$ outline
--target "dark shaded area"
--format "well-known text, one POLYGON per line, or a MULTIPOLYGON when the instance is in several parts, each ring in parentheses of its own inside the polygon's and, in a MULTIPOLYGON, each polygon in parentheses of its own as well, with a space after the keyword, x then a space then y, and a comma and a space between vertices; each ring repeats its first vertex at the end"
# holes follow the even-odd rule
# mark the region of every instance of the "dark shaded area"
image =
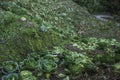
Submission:
POLYGON ((102 12, 100 11, 104 12, 108 12, 116 14, 119 14, 120 12, 120 6, 119 6, 120 4, 120 0, 72 0, 74 1, 80 5, 83 6, 87 7, 90 12, 102 12))

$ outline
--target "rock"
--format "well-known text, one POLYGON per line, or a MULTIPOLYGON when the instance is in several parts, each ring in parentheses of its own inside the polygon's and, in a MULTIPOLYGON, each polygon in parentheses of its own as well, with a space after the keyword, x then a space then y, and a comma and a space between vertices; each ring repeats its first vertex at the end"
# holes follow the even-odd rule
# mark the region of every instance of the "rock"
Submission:
POLYGON ((113 19, 113 17, 109 15, 101 15, 97 14, 99 15, 93 15, 98 19, 104 21, 109 21, 113 19))
POLYGON ((20 20, 24 22, 25 21, 26 21, 28 20, 24 17, 20 17, 22 18, 20 20))

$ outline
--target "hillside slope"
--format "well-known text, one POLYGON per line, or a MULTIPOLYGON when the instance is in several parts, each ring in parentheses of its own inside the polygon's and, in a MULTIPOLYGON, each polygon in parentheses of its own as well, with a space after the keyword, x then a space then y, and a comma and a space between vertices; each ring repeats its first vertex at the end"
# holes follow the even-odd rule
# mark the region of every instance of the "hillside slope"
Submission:
MULTIPOLYGON (((55 43, 55 42, 64 39, 69 39, 69 40, 75 37, 76 36, 95 37, 104 38, 114 38, 119 40, 120 36, 119 35, 120 31, 120 27, 117 27, 116 24, 109 22, 103 22, 94 18, 86 9, 81 7, 72 1, 68 0, 65 1, 61 0, 48 0, 50 1, 44 0, 46 1, 40 0, 24 0, 26 1, 21 0, 19 1, 1 1, 0 4, 0 33, 1 33, 0 37, 1 45, 0 43, 1 48, 0 53, 4 53, 2 57, 6 57, 6 55, 13 53, 17 54, 11 57, 16 56, 18 56, 16 59, 20 59, 18 54, 26 54, 30 52, 32 52, 36 50, 38 51, 42 49, 43 48, 50 47, 56 44, 55 43), (33 36, 36 34, 37 37, 38 35, 38 39, 34 41, 34 40, 33 36), (44 32, 37 32, 39 31, 38 29, 44 30, 42 31, 44 32), (41 43, 37 45, 36 44, 36 43, 41 43), (47 30, 48 28, 48 32, 46 32, 47 30), (53 35, 53 36, 51 35, 52 33, 53 35), (31 48, 30 46, 31 44, 31 48)), ((2 59, 3 61, 5 60, 3 59, 2 59)))
MULTIPOLYGON (((118 53, 120 49, 119 44, 120 43, 115 40, 116 38, 119 42, 120 40, 120 29, 115 22, 109 21, 110 22, 105 22, 98 20, 87 11, 87 9, 80 6, 75 3, 71 0, 17 0, 9 0, 3 1, 5 0, 0 0, 0 65, 5 65, 1 62, 8 61, 12 61, 10 60, 17 62, 21 65, 23 66, 24 65, 19 62, 23 61, 23 62, 27 61, 26 58, 30 59, 31 53, 38 53, 34 57, 41 60, 36 61, 36 62, 40 61, 39 63, 43 65, 43 72, 37 75, 36 71, 39 69, 28 69, 29 70, 33 70, 33 74, 35 71, 35 76, 42 75, 43 80, 46 75, 47 79, 51 75, 55 75, 55 78, 60 73, 63 68, 64 71, 63 72, 67 74, 65 75, 70 75, 70 78, 74 80, 76 78, 81 77, 77 74, 81 74, 88 69, 92 67, 96 68, 96 67, 92 61, 92 59, 87 56, 83 54, 77 54, 80 53, 88 53, 96 54, 96 51, 104 53, 106 53, 105 58, 110 53, 115 53, 115 55, 111 57, 112 54, 109 55, 108 62, 110 64, 109 58, 116 58, 113 61, 113 63, 119 62, 118 56, 117 58, 115 57, 119 55, 118 53), (57 65, 60 70, 56 70, 56 72, 50 74, 51 71, 55 72, 53 71, 55 70, 50 68, 53 68, 57 69, 56 67, 57 65), (79 64, 82 59, 82 58, 86 60, 85 64, 83 59, 82 64, 79 64), (98 51, 99 47, 104 50, 99 50, 98 51), (67 70, 66 68, 71 69, 71 71, 67 70), (42 60, 46 64, 41 63, 42 60), (56 54, 59 59, 56 59, 56 54), (69 60, 74 62, 73 63, 69 62, 69 60), (77 71, 76 75, 72 76, 77 71), (78 62, 75 60, 73 60, 77 58, 78 62), (72 69, 73 66, 76 70, 72 69), (89 38, 91 37, 96 37, 94 38, 89 38), (57 52, 54 52, 54 48, 55 50, 57 52), (91 65, 87 66, 85 66, 89 64, 91 65), (48 68, 46 69, 44 71, 44 68, 48 68), (97 38, 101 38, 101 39, 97 39, 97 38), (62 59, 62 61, 58 60, 62 59), (62 69, 60 68, 62 66, 62 69), (106 40, 109 39, 111 40, 106 40), (100 47, 102 46, 103 48, 100 47), (39 54, 39 59, 38 57, 39 54), (69 58, 71 59, 66 59, 69 58), (76 66, 73 65, 75 64, 76 66), (51 66, 46 66, 49 65, 51 66), (85 67, 84 69, 82 68, 85 67)), ((33 59, 33 64, 31 64, 33 68, 34 63, 34 60, 33 59)), ((0 67, 0 71, 2 68, 5 69, 3 67, 0 67)), ((19 70, 14 71, 18 73, 19 70)), ((39 66, 40 68, 41 70, 41 66, 39 66)), ((104 57, 104 55, 101 56, 104 57)), ((54 76, 51 77, 54 78, 54 76)), ((97 60, 96 58, 95 61, 97 60)))

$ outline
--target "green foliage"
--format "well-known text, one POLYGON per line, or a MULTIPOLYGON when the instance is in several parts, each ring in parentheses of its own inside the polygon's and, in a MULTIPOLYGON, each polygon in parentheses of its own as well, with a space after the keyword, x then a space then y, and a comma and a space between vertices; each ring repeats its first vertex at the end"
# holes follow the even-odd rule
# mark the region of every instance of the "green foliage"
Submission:
MULTIPOLYGON (((110 40, 109 39, 105 39, 99 38, 101 39, 95 38, 81 38, 79 42, 73 43, 75 42, 71 43, 72 45, 72 46, 76 47, 81 50, 85 52, 89 51, 93 51, 97 49, 104 50, 107 52, 105 53, 111 53, 115 51, 112 51, 112 47, 116 46, 116 48, 119 44, 120 46, 120 43, 114 39, 110 40), (110 52, 110 50, 111 50, 111 51, 110 52)), ((119 50, 118 48, 117 50, 119 50)))
POLYGON ((93 1, 89 0, 72 0, 74 1, 80 5, 81 6, 82 6, 86 7, 89 11, 90 12, 94 13, 97 12, 111 12, 115 14, 118 14, 119 16, 119 12, 120 6, 119 8, 120 2, 119 0, 118 1, 116 0, 117 1, 113 0, 108 1, 110 0, 91 0, 93 1))
MULTIPOLYGON (((103 5, 101 5, 101 3, 102 1, 101 0, 92 0, 92 1, 91 0, 72 0, 78 3, 79 5, 87 7, 87 8, 90 12, 101 11, 103 10, 104 11, 104 8, 103 5)), ((104 2, 104 1, 103 2, 104 2)))
POLYGON ((120 73, 120 63, 116 63, 115 65, 114 63, 114 68, 116 72, 120 73))
MULTIPOLYGON (((20 59, 21 61, 20 56, 24 54, 20 54, 22 53, 26 53, 30 52, 30 53, 34 51, 39 51, 45 49, 49 47, 52 47, 53 45, 57 45, 57 42, 61 41, 60 40, 56 34, 56 32, 54 32, 54 31, 50 29, 46 32, 41 30, 39 26, 39 25, 34 22, 29 22, 31 21, 26 22, 22 21, 21 20, 22 17, 19 16, 8 11, 6 12, 2 11, 4 12, 1 12, 2 15, 0 16, 1 20, 0 29, 1 32, 0 39, 1 37, 0 42, 1 40, 2 44, 0 44, 0 52, 5 54, 2 55, 4 56, 1 56, 3 59, 4 60, 8 60, 8 58, 7 57, 8 54, 12 53, 14 53, 10 55, 10 59, 11 58, 14 60, 20 61, 20 59), (7 59, 5 59, 3 58, 7 58, 7 59), (9 24, 11 25, 6 25, 9 24)), ((23 17, 27 19, 29 18, 23 17)), ((42 25, 41 23, 40 25, 42 25)))
POLYGON ((63 54, 64 58, 64 63, 69 70, 70 72, 70 74, 76 75, 80 74, 79 75, 86 69, 90 69, 94 68, 95 65, 93 64, 90 58, 83 54, 82 54, 75 52, 68 52, 63 54))
POLYGON ((25 71, 21 71, 20 74, 22 78, 22 80, 36 80, 38 79, 34 76, 32 74, 30 71, 24 70, 25 71))
MULTIPOLYGON (((94 59, 97 59, 97 61, 101 61, 102 63, 110 63, 110 64, 115 63, 116 61, 120 61, 118 60, 117 56, 119 56, 119 54, 118 53, 116 53, 116 50, 115 47, 117 47, 118 45, 120 45, 120 43, 113 39, 114 40, 100 39, 100 40, 99 39, 97 45, 98 45, 97 49, 99 49, 99 50, 103 50, 103 53, 100 53, 98 52, 99 54, 97 54, 94 59), (98 58, 98 59, 97 58, 98 58)), ((118 50, 118 49, 117 49, 118 50)))
MULTIPOLYGON (((114 38, 118 38, 119 35, 113 34, 117 29, 118 33, 119 27, 115 30, 114 26, 106 22, 102 22, 97 20, 90 15, 86 9, 81 7, 77 5, 71 0, 64 0, 66 1, 60 0, 24 0, 18 0, 2 1, 4 0, 0 1, 0 60, 1 58, 0 63, 3 63, 0 67, 0 76, 4 80, 36 80, 40 78, 41 80, 54 78, 55 77, 65 80, 73 79, 73 80, 82 76, 87 75, 84 73, 88 73, 88 75, 92 73, 92 71, 96 71, 97 73, 99 67, 98 63, 101 64, 105 63, 108 65, 112 65, 112 63, 116 63, 120 61, 119 57, 120 47, 120 43, 113 39, 91 38, 87 38, 79 37, 79 35, 84 35, 85 37, 89 36, 89 37, 93 36, 97 37, 114 38), (72 48, 67 50, 64 46, 67 44, 72 44, 72 48), (79 51, 75 50, 73 51, 70 49, 75 48, 79 49, 79 51), (103 52, 99 51, 96 54, 96 50, 103 50, 101 51, 103 52), (89 53, 93 53, 95 55, 88 55, 89 53), (100 33, 104 32, 103 35, 100 33), (104 30, 107 29, 109 30, 104 30), (113 32, 108 32, 111 31, 113 32), (62 74, 64 75, 59 75, 62 74)), ((100 7, 98 7, 99 3, 96 4, 96 0, 93 0, 93 2, 86 2, 85 4, 87 3, 94 4, 93 6, 97 9, 100 7)), ((86 5, 88 6, 88 7, 93 5, 86 5)), ((84 4, 83 0, 80 1, 82 1, 84 4)), ((119 68, 118 66, 117 69, 119 68)))
MULTIPOLYGON (((68 50, 63 47, 54 47, 54 49, 52 50, 46 50, 45 52, 33 53, 29 54, 26 59, 25 59, 16 66, 16 62, 11 61, 5 62, 2 63, 4 64, 1 68, 2 72, 4 69, 4 72, 7 71, 5 74, 7 73, 11 74, 19 71, 21 72, 19 76, 17 73, 18 76, 24 80, 28 79, 35 80, 40 76, 44 76, 44 78, 50 79, 50 76, 51 78, 53 74, 55 75, 64 74, 65 76, 59 78, 63 79, 67 79, 68 77, 71 79, 75 79, 84 74, 84 72, 88 74, 91 74, 91 72, 96 72, 97 74, 99 67, 99 65, 110 65, 114 64, 115 71, 119 69, 119 65, 115 64, 116 63, 120 61, 117 57, 118 56, 118 52, 115 52, 120 48, 115 48, 113 47, 118 47, 120 43, 113 39, 113 40, 104 39, 90 38, 79 39, 80 42, 78 46, 82 43, 83 43, 89 48, 85 48, 85 46, 81 46, 80 48, 84 47, 82 51, 84 53, 73 52, 68 50), (104 53, 98 53, 92 56, 89 56, 85 53, 89 53, 91 51, 93 51, 97 49, 103 50, 106 52, 104 53), (97 45, 92 49, 87 46, 92 46, 97 45), (32 74, 32 71, 36 73, 34 77, 32 74), (62 70, 62 72, 60 71, 58 70, 62 70), (14 67, 14 71, 13 69, 14 67), (6 63, 8 64, 5 64, 6 63)), ((9 78, 18 78, 14 75, 13 75, 9 78)), ((8 75, 6 75, 2 77, 7 79, 8 75)), ((74 46, 76 46, 75 43, 74 46)))
POLYGON ((40 71, 47 72, 47 73, 51 72, 57 68, 57 64, 52 60, 42 59, 44 60, 41 59, 39 60, 38 61, 38 65, 37 66, 40 71))
POLYGON ((16 73, 13 73, 6 75, 2 77, 2 80, 20 80, 20 78, 18 74, 16 73))
POLYGON ((24 59, 23 64, 24 65, 22 65, 24 69, 35 69, 36 65, 36 60, 34 58, 30 57, 26 58, 28 59, 24 59))
POLYGON ((7 1, 9 2, 4 1, 0 3, 1 8, 7 11, 9 11, 18 15, 26 15, 24 14, 31 16, 31 15, 28 10, 17 5, 17 3, 12 1, 7 1))
POLYGON ((58 65, 57 64, 58 60, 57 56, 51 54, 47 54, 49 55, 46 55, 43 57, 39 59, 37 63, 39 63, 37 65, 37 69, 40 71, 42 71, 46 73, 51 73, 55 71, 58 65))
POLYGON ((14 72, 18 70, 19 68, 18 63, 13 61, 7 61, 3 63, 2 68, 2 72, 5 74, 14 72))

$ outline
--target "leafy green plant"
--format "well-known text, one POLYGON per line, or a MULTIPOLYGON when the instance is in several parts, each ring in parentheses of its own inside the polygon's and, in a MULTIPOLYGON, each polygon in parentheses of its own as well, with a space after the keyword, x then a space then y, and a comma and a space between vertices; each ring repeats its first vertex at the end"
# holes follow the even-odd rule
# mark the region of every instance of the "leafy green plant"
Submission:
POLYGON ((64 74, 61 73, 57 75, 62 79, 60 80, 69 80, 70 78, 70 77, 64 74))
POLYGON ((2 67, 2 72, 5 74, 14 72, 18 70, 19 70, 19 66, 17 62, 11 61, 5 61, 7 62, 3 62, 2 67))
POLYGON ((81 41, 77 44, 78 43, 74 43, 73 46, 75 46, 79 48, 80 48, 80 50, 84 51, 88 51, 86 52, 94 50, 99 46, 97 45, 98 39, 94 38, 83 38, 79 40, 81 41))
POLYGON ((57 63, 59 60, 58 55, 53 53, 50 53, 46 55, 45 54, 44 59, 52 60, 52 61, 57 63))
POLYGON ((116 53, 119 51, 119 47, 118 46, 120 45, 119 41, 118 43, 115 39, 110 40, 106 39, 98 39, 97 43, 95 43, 99 46, 95 49, 97 50, 101 50, 101 52, 99 52, 95 55, 93 57, 93 61, 101 63, 107 63, 111 64, 119 61, 118 57, 116 56, 119 56, 119 53, 116 53))
POLYGON ((2 80, 20 80, 20 78, 18 74, 16 73, 11 73, 7 75, 4 75, 2 78, 2 80))
POLYGON ((22 80, 37 80, 37 78, 36 77, 32 75, 32 72, 25 70, 23 71, 21 71, 20 74, 22 78, 22 80))
POLYGON ((34 52, 34 53, 29 54, 28 57, 32 57, 33 58, 36 60, 38 60, 40 58, 40 54, 34 52))
POLYGON ((81 74, 84 70, 84 66, 81 64, 69 64, 68 67, 67 67, 70 72, 70 74, 77 75, 79 74, 80 76, 81 74))
POLYGON ((90 69, 94 67, 95 66, 92 62, 91 59, 84 54, 79 54, 81 53, 67 51, 67 52, 63 54, 64 58, 64 63, 70 72, 71 74, 75 74, 78 75, 79 74, 80 76, 80 72, 81 73, 86 69, 84 68, 90 69), (93 65, 92 66, 92 64, 93 64, 93 65))
POLYGON ((28 59, 24 59, 23 64, 23 68, 26 69, 35 69, 36 67, 36 60, 34 58, 30 57, 26 58, 28 59))
POLYGON ((114 66, 114 70, 119 73, 120 73, 120 62, 113 65, 114 66))
POLYGON ((99 39, 97 43, 99 46, 99 48, 103 48, 104 49, 111 46, 115 46, 119 44, 119 42, 118 42, 114 39, 110 40, 106 39, 99 39))
POLYGON ((38 60, 37 65, 38 70, 45 72, 50 73, 56 69, 57 67, 57 65, 55 61, 48 59, 42 59, 42 58, 38 60))

